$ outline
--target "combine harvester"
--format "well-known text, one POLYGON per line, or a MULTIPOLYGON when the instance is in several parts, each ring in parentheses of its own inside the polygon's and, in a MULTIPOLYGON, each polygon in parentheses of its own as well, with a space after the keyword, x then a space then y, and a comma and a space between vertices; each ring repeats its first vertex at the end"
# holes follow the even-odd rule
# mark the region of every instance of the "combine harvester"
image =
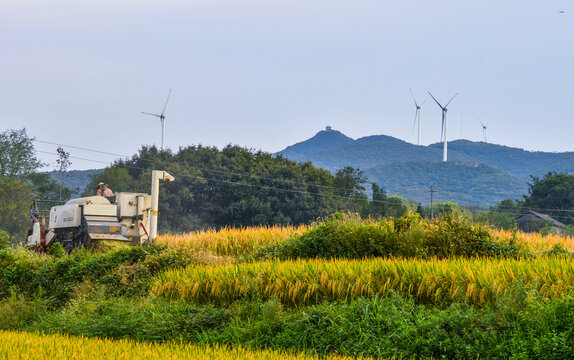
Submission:
POLYGON ((63 246, 67 253, 91 243, 94 240, 110 240, 139 245, 153 241, 156 237, 157 230, 159 188, 159 180, 170 182, 175 178, 166 172, 154 170, 152 171, 151 194, 119 192, 108 197, 100 196, 94 196, 71 199, 65 205, 51 207, 48 227, 43 226, 38 220, 38 212, 31 211, 32 226, 27 239, 27 247, 43 251, 58 241, 63 246))

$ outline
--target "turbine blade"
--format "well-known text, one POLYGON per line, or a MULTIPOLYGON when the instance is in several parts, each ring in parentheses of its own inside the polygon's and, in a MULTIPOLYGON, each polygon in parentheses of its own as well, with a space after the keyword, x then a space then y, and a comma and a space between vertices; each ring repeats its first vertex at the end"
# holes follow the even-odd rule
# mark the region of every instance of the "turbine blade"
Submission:
POLYGON ((417 120, 417 116, 419 113, 419 109, 417 108, 415 112, 415 114, 414 119, 412 132, 414 132, 414 131, 416 124, 417 120))
POLYGON ((416 100, 414 95, 411 89, 409 87, 409 90, 412 96, 414 103, 417 108, 419 107, 419 105, 416 100))
POLYGON ((166 110, 167 106, 171 93, 172 90, 170 89, 167 99, 164 106, 161 114, 164 115, 166 110))
POLYGON ((145 114, 157 117, 160 117, 161 119, 161 115, 157 114, 150 113, 144 112, 141 113, 144 114, 145 114))
POLYGON ((426 101, 426 99, 422 101, 419 105, 419 107, 423 107, 422 106, 426 101))
POLYGON ((458 93, 456 93, 447 103, 444 107, 445 108, 447 108, 451 101, 458 95, 460 94, 458 93))
POLYGON ((432 98, 438 105, 441 109, 445 109, 444 108, 438 101, 430 92, 429 90, 428 92, 429 94, 432 98))
POLYGON ((477 119, 480 123, 483 128, 485 128, 486 127, 484 123, 482 122, 478 116, 477 115, 477 119))

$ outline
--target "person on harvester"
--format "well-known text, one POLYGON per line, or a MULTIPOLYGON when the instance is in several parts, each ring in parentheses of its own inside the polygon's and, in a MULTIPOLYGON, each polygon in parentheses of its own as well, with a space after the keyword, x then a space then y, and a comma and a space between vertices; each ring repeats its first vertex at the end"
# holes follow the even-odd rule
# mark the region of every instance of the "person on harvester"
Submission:
POLYGON ((96 195, 98 196, 102 196, 102 195, 106 197, 111 196, 113 193, 113 191, 108 187, 109 185, 102 182, 100 182, 96 187, 97 192, 96 195))

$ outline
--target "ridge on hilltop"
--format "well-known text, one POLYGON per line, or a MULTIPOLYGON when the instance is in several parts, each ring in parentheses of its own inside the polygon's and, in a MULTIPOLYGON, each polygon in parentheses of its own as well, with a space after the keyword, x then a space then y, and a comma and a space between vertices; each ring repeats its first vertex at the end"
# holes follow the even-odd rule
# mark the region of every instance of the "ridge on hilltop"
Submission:
POLYGON ((347 144, 355 142, 353 139, 336 130, 332 130, 332 128, 328 126, 325 130, 320 131, 312 137, 306 140, 287 147, 279 153, 292 160, 299 161, 305 161, 306 156, 311 153, 347 144))

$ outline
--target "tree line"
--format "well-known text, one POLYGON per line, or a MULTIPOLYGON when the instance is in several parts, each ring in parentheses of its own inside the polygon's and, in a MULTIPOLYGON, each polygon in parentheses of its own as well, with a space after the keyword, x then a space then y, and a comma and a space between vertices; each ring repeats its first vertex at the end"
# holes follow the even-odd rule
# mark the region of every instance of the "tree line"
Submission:
POLYGON ((93 189, 98 182, 108 183, 114 191, 150 192, 150 171, 154 169, 165 170, 176 177, 176 181, 160 187, 160 229, 172 231, 186 231, 213 227, 308 223, 318 218, 327 216, 337 211, 351 211, 367 216, 403 215, 413 206, 407 200, 397 197, 390 197, 375 183, 369 184, 362 171, 348 166, 333 174, 325 170, 314 167, 310 162, 299 163, 261 151, 253 151, 242 147, 229 145, 221 149, 199 145, 184 147, 174 152, 169 150, 161 151, 154 146, 144 146, 129 160, 119 160, 99 174, 95 174, 84 195, 93 194, 93 189), (365 188, 370 185, 370 196, 365 188))
MULTIPOLYGON (((156 146, 143 146, 132 158, 125 160, 116 160, 113 165, 94 175, 82 195, 87 196, 95 195, 94 188, 98 182, 108 183, 114 192, 126 191, 150 193, 150 171, 156 169, 165 170, 175 175, 178 180, 160 188, 160 228, 164 231, 185 231, 216 227, 307 223, 338 211, 350 211, 359 213, 364 216, 400 216, 413 209, 415 205, 397 196, 388 197, 385 191, 376 184, 369 184, 361 170, 348 167, 341 169, 334 174, 315 167, 309 162, 299 163, 264 152, 230 145, 222 149, 203 146, 190 146, 181 148, 176 151, 160 151, 156 146)), ((29 210, 34 199, 66 201, 70 198, 72 191, 63 185, 66 172, 71 164, 69 154, 61 148, 57 149, 58 157, 55 165, 58 171, 58 181, 52 179, 49 174, 39 170, 46 166, 37 158, 33 139, 27 135, 25 129, 3 131, 0 135, 0 230, 6 231, 14 238, 23 239, 30 226, 29 210)))
MULTIPOLYGON (((410 212, 417 212, 424 217, 430 217, 431 209, 398 196, 388 196, 385 190, 375 183, 369 183, 361 170, 347 166, 333 173, 315 167, 309 162, 299 163, 261 151, 255 151, 238 146, 228 145, 222 149, 198 145, 163 151, 154 146, 144 146, 129 159, 119 159, 99 173, 93 175, 82 195, 87 196, 95 195, 94 188, 98 182, 108 183, 115 192, 125 191, 150 193, 150 170, 166 170, 176 177, 176 181, 160 187, 160 230, 176 232, 230 226, 240 226, 308 223, 338 211, 350 211, 365 216, 385 216, 398 217, 410 212)), ((67 170, 71 164, 69 154, 60 147, 55 165, 58 172, 57 181, 39 170, 47 165, 37 159, 33 141, 24 129, 0 132, 0 230, 7 232, 14 238, 23 239, 30 224, 28 212, 34 198, 67 201, 73 192, 63 185, 67 170)), ((537 209, 570 226, 574 223, 574 175, 549 173, 542 178, 532 177, 528 194, 521 199, 507 199, 480 213, 479 220, 501 227, 512 228, 516 217, 530 209, 537 209)), ((465 212, 453 203, 441 203, 434 206, 434 216, 447 212, 465 212)))

